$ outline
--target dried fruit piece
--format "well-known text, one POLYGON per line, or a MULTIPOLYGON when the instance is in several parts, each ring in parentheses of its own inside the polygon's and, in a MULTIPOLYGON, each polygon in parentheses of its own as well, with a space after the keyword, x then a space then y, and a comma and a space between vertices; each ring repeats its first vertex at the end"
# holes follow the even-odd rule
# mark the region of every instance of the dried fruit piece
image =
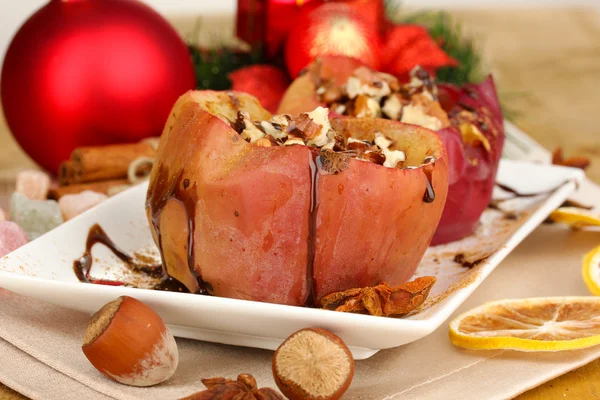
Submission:
POLYGON ((395 287, 391 287, 384 282, 374 287, 356 288, 340 292, 333 293, 324 297, 321 301, 322 308, 343 312, 367 313, 378 316, 395 316, 407 314, 423 304, 436 280, 436 278, 431 276, 425 276, 395 287))
POLYGON ((294 333, 283 342, 275 352, 272 362, 273 373, 276 384, 284 395, 291 400, 309 400, 313 399, 330 400, 339 399, 349 387, 354 374, 354 362, 351 352, 341 339, 327 330, 318 328, 307 328, 294 333))
POLYGON ((477 126, 471 123, 460 123, 459 127, 462 137, 464 143, 474 147, 480 143, 488 153, 492 150, 489 141, 477 127, 477 126))
POLYGON ((549 219, 555 222, 567 224, 574 229, 579 229, 588 226, 600 226, 600 217, 596 214, 584 209, 573 207, 561 207, 550 214, 549 219))
POLYGON ((208 389, 193 394, 180 400, 217 400, 221 399, 242 400, 284 400, 283 396, 271 388, 264 388, 258 389, 255 378, 249 374, 239 374, 237 380, 227 379, 222 377, 202 379, 202 382, 208 389))
POLYGON ((472 349, 510 349, 524 351, 552 351, 580 349, 600 344, 600 297, 550 297, 540 298, 504 300, 484 304, 461 315, 451 322, 449 335, 453 344, 472 349))
POLYGON ((179 358, 177 345, 172 335, 160 317, 149 307, 140 301, 128 296, 122 296, 117 299, 108 303, 94 314, 86 330, 82 350, 93 366, 106 376, 120 383, 135 386, 149 386, 158 384, 170 378, 176 370, 179 358))
POLYGON ((587 253, 584 258, 582 266, 582 276, 585 283, 591 293, 597 296, 600 296, 600 246, 599 246, 587 253))

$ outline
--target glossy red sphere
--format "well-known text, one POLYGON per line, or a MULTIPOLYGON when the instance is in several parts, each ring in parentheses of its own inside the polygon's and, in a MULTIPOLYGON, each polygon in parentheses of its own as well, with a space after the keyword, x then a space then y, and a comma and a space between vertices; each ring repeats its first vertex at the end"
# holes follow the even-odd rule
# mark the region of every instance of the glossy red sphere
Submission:
POLYGON ((299 72, 319 56, 346 56, 359 60, 365 65, 374 69, 378 69, 380 65, 380 40, 377 26, 371 24, 354 8, 347 4, 339 3, 326 3, 315 8, 310 8, 297 19, 287 39, 285 47, 285 62, 291 77, 295 78, 299 72))
POLYGON ((52 0, 37 12, 20 28, 9 47, 2 70, 1 85, 2 104, 7 122, 15 138, 28 155, 39 164, 51 172, 56 172, 60 162, 68 158, 75 147, 86 145, 96 145, 137 141, 147 136, 159 136, 171 108, 178 96, 195 86, 194 70, 186 45, 167 21, 151 8, 135 0, 52 0))

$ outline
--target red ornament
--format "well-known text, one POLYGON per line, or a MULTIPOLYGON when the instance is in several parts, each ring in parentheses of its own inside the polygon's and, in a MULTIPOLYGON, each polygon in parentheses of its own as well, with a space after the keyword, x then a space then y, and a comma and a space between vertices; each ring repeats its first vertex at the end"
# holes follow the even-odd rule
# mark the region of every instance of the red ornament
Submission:
POLYGON ((285 57, 286 65, 290 74, 294 78, 306 66, 318 56, 329 55, 347 56, 359 60, 366 65, 374 69, 378 69, 380 64, 379 55, 380 40, 378 31, 379 27, 369 23, 361 17, 357 7, 351 4, 337 3, 327 3, 303 13, 295 22, 294 26, 287 39, 285 47, 285 57))
POLYGON ((417 65, 420 65, 434 76, 437 69, 446 66, 455 66, 459 63, 441 49, 423 26, 405 24, 393 26, 387 33, 382 50, 382 62, 383 70, 397 76, 399 79, 407 79, 410 71, 417 65))
POLYGON ((1 94, 5 117, 16 139, 24 150, 39 164, 50 171, 55 172, 60 162, 68 158, 72 150, 78 146, 137 141, 145 137, 159 135, 171 108, 178 96, 195 87, 194 69, 186 45, 166 20, 148 6, 133 0, 53 0, 34 14, 18 31, 8 50, 2 71, 1 94))
POLYGON ((275 113, 282 97, 289 85, 289 80, 286 74, 280 69, 271 65, 254 65, 239 69, 228 75, 232 83, 232 90, 244 92, 248 93, 256 97, 260 102, 262 106, 272 113, 275 113))
POLYGON ((360 14, 365 21, 374 26, 384 27, 384 5, 383 0, 237 0, 236 32, 237 37, 248 43, 254 48, 263 47, 267 58, 271 59, 278 55, 288 35, 295 24, 289 21, 296 21, 301 14, 321 5, 327 1, 334 2, 342 2, 347 4, 360 14))

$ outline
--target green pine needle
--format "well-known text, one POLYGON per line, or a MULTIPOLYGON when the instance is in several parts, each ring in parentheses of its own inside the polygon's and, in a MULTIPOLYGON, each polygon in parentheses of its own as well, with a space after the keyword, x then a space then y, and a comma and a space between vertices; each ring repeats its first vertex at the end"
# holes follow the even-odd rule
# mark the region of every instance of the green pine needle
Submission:
POLYGON ((226 90, 231 88, 231 82, 228 77, 229 73, 243 67, 263 62, 261 52, 257 50, 249 53, 242 52, 227 48, 211 49, 201 49, 192 45, 188 46, 194 64, 196 77, 196 88, 202 90, 208 89, 213 90, 226 90))
POLYGON ((453 21, 446 12, 440 11, 438 12, 426 12, 416 13, 404 18, 400 22, 423 25, 428 29, 432 37, 441 44, 441 48, 448 54, 459 62, 459 65, 455 67, 443 67, 436 71, 436 79, 441 82, 451 83, 459 86, 471 82, 478 82, 483 78, 481 68, 481 58, 474 41, 463 34, 462 28, 459 23, 453 21))

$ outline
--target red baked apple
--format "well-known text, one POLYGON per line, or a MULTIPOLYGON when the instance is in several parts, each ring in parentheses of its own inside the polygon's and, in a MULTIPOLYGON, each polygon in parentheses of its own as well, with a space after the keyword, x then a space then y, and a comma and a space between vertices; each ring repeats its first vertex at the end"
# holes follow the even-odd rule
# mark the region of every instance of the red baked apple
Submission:
POLYGON ((355 60, 338 57, 324 57, 309 66, 306 73, 295 80, 284 95, 278 109, 280 113, 296 113, 305 112, 319 106, 328 107, 331 113, 346 116, 371 119, 388 119, 421 126, 438 132, 446 145, 449 161, 449 194, 442 218, 432 243, 439 244, 461 239, 474 231, 481 215, 490 201, 504 141, 503 119, 493 80, 489 76, 480 85, 468 84, 461 88, 450 85, 436 85, 427 71, 419 67, 411 71, 410 82, 403 83, 393 76, 358 65, 355 60))
POLYGON ((163 256, 166 273, 181 282, 192 292, 206 291, 217 296, 293 305, 314 305, 327 294, 352 288, 376 285, 384 281, 391 285, 401 284, 411 277, 431 240, 446 200, 448 177, 446 153, 442 141, 430 130, 393 121, 349 118, 329 120, 326 109, 320 108, 294 116, 270 116, 251 95, 233 92, 196 91, 185 94, 175 104, 160 141, 157 160, 152 171, 147 199, 147 212, 154 236, 163 256))

